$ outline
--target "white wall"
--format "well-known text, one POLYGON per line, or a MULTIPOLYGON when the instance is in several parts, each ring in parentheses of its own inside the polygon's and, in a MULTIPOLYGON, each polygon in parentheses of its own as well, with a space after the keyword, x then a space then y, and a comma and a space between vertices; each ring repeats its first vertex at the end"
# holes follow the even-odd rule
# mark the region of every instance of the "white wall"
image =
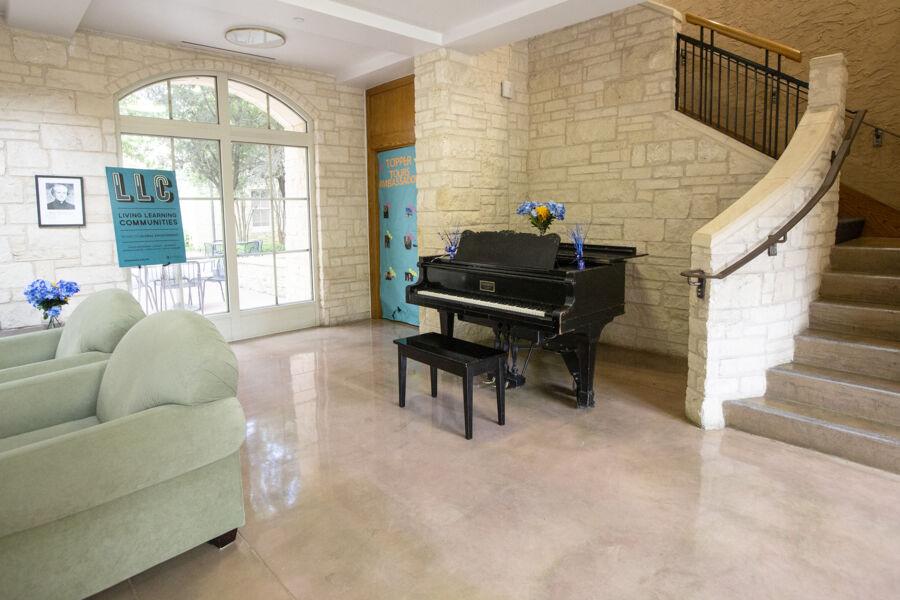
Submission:
POLYGON ((369 316, 364 95, 362 90, 337 84, 333 76, 256 61, 244 61, 186 50, 179 47, 80 31, 70 40, 0 27, 0 329, 39 323, 39 312, 26 304, 20 292, 32 278, 71 279, 82 285, 82 297, 101 288, 126 285, 123 273, 116 265, 104 166, 116 164, 115 97, 123 89, 150 78, 162 79, 174 72, 217 70, 236 74, 261 84, 288 98, 313 118, 318 157, 315 167, 320 255, 320 321, 325 324, 364 318, 369 316), (37 174, 84 176, 87 226, 83 228, 38 228, 33 177, 37 174))

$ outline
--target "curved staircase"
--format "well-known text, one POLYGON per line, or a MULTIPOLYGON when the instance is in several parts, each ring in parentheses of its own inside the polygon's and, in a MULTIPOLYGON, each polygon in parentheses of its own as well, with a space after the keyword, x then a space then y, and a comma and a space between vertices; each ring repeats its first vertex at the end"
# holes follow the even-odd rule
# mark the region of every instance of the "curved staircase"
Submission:
POLYGON ((836 246, 832 249, 830 270, 823 275, 819 299, 810 304, 810 328, 796 337, 794 362, 768 369, 766 397, 726 402, 725 407, 726 423, 733 428, 813 449, 900 474, 900 238, 859 238, 836 246))

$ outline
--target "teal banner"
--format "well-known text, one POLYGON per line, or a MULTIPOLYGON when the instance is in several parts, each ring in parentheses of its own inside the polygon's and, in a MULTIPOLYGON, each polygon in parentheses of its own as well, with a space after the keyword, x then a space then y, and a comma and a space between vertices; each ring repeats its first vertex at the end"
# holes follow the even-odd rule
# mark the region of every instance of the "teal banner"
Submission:
POLYGON ((185 244, 175 171, 107 167, 106 170, 119 267, 178 263, 186 262, 185 244))
POLYGON ((419 307, 405 303, 406 287, 417 280, 418 241, 417 234, 415 146, 401 148, 378 153, 380 240, 380 298, 383 318, 399 321, 415 325, 419 324, 419 307))

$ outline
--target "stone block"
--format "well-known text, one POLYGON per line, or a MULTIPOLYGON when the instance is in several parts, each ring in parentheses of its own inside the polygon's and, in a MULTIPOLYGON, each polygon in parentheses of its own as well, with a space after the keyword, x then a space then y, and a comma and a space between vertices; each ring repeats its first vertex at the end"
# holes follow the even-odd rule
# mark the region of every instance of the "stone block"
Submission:
POLYGON ((6 143, 7 153, 7 163, 9 167, 30 168, 48 168, 50 163, 49 155, 37 142, 12 140, 6 143))
POLYGON ((665 227, 666 221, 662 219, 646 218, 629 218, 624 220, 623 224, 624 228, 623 233, 624 239, 629 240, 652 241, 662 241, 665 236, 665 227))
POLYGON ((614 118, 596 118, 571 122, 566 125, 566 140, 569 145, 613 140, 616 136, 616 122, 614 118))
POLYGON ((41 124, 40 129, 41 143, 44 148, 51 149, 97 151, 102 151, 102 137, 101 132, 98 128, 90 127, 47 124, 41 124))
POLYGON ((66 46, 61 42, 43 38, 15 35, 13 39, 13 53, 17 61, 30 64, 49 65, 59 67, 65 67, 68 61, 66 46))

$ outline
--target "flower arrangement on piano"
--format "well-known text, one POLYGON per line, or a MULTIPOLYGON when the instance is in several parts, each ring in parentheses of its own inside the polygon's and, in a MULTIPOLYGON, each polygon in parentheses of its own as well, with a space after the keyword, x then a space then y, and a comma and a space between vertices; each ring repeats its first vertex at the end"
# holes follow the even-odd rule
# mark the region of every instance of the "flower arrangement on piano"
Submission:
POLYGON ((585 265, 584 260, 584 245, 587 232, 584 226, 580 223, 575 225, 569 231, 569 236, 573 245, 578 268, 583 269, 585 265))
POLYGON ((449 230, 446 230, 439 233, 441 239, 445 246, 444 250, 448 255, 451 260, 455 258, 461 235, 460 227, 454 227, 449 230))
POLYGON ((526 201, 519 205, 516 211, 516 214, 528 216, 532 225, 539 230, 540 235, 544 235, 554 220, 564 220, 566 211, 564 203, 548 202, 539 203, 526 201))
POLYGON ((42 279, 36 279, 27 286, 23 293, 29 303, 43 312, 43 319, 48 320, 47 329, 61 326, 60 318, 62 307, 67 304, 71 297, 80 291, 78 284, 74 282, 62 280, 54 284, 42 279))

